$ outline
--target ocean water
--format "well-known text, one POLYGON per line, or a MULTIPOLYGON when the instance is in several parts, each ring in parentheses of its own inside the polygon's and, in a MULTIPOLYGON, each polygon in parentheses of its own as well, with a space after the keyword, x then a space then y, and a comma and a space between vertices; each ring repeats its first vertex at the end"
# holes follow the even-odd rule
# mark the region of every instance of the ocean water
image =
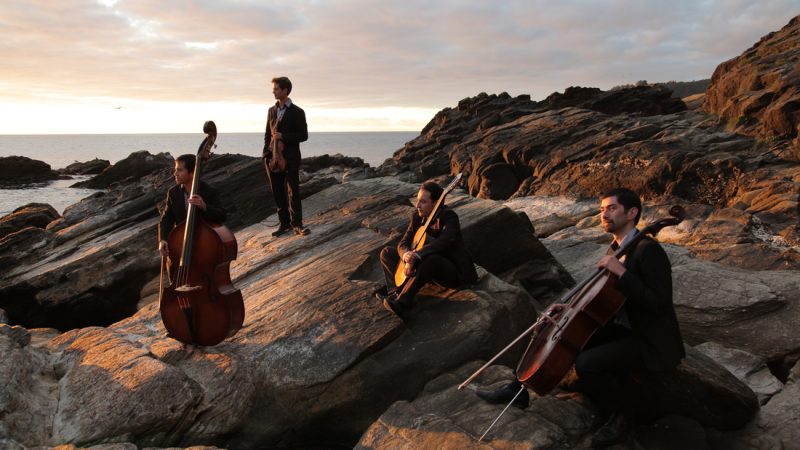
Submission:
MULTIPOLYGON (((112 164, 126 157, 135 151, 146 150, 152 153, 167 152, 174 156, 186 153, 195 153, 204 136, 200 133, 191 134, 128 134, 106 135, 0 135, 0 156, 24 156, 49 163, 53 169, 63 168, 76 161, 84 162, 96 158, 109 160, 112 164)), ((418 136, 418 132, 310 132, 308 141, 300 144, 303 157, 340 153, 347 156, 359 157, 372 166, 376 168, 407 142, 418 136)), ((0 216, 6 215, 18 207, 31 202, 50 203, 60 214, 68 206, 91 194, 93 190, 68 188, 77 180, 57 180, 47 184, 27 186, 21 189, 0 189, 0 216)), ((215 153, 235 153, 260 157, 263 146, 263 133, 219 133, 215 153)))

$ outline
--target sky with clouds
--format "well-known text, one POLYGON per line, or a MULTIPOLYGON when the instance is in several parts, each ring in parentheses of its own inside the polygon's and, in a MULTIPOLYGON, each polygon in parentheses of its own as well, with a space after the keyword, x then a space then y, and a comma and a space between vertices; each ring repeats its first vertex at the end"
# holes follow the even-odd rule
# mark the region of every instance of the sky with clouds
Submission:
POLYGON ((618 84, 708 78, 719 63, 740 54, 765 34, 782 28, 800 9, 797 0, 638 0, 420 1, 302 0, 287 2, 244 0, 172 1, 126 0, 5 0, 0 3, 0 25, 2 29, 0 77, 0 134, 195 132, 206 119, 213 118, 222 131, 262 131, 267 105, 272 102, 270 78, 280 75, 289 76, 295 85, 291 98, 306 111, 312 131, 420 130, 438 110, 481 92, 523 94, 539 99, 573 85, 609 88, 618 84))

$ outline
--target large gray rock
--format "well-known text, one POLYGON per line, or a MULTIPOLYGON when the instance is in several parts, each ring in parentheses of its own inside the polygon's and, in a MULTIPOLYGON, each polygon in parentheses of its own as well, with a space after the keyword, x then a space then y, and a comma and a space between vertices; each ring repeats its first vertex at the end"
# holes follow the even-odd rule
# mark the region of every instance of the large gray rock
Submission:
POLYGON ((784 384, 771 373, 764 360, 741 350, 728 349, 714 342, 706 342, 694 348, 716 361, 751 388, 759 396, 759 401, 762 405, 773 395, 782 390, 784 384))

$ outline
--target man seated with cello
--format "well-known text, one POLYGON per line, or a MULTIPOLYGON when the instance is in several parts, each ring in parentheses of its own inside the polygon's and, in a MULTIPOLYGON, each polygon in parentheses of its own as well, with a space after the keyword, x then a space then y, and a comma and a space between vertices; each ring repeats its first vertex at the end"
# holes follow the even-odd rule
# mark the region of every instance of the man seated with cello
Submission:
POLYGON ((387 247, 382 250, 380 257, 386 279, 386 290, 376 291, 376 297, 383 302, 385 308, 401 317, 411 308, 414 297, 425 284, 434 282, 445 287, 454 288, 464 284, 474 283, 478 278, 472 259, 464 245, 458 215, 442 203, 436 211, 435 207, 445 190, 434 182, 427 182, 421 185, 417 195, 416 209, 412 214, 407 228, 397 247, 387 247), (419 248, 412 248, 415 235, 433 213, 433 218, 425 234, 424 244, 419 248), (405 280, 400 287, 395 284, 395 273, 402 259, 405 280))
MULTIPOLYGON (((600 425, 593 437, 594 446, 605 446, 617 442, 631 426, 635 398, 627 386, 632 373, 643 371, 664 371, 676 367, 685 355, 682 339, 672 299, 671 264, 665 252, 658 242, 646 235, 621 261, 614 256, 614 251, 634 237, 643 207, 639 196, 629 189, 616 188, 601 195, 601 226, 614 237, 608 253, 595 266, 608 270, 618 278, 614 286, 625 298, 625 302, 614 318, 594 333, 575 359, 575 370, 578 376, 575 388, 588 396, 598 407, 598 419, 594 424, 600 425)), ((511 402, 523 384, 515 380, 497 391, 478 391, 477 395, 487 401, 494 403, 511 402)), ((553 304, 546 313, 553 317, 564 310, 564 304, 553 304)), ((526 390, 513 403, 519 407, 526 407, 529 400, 526 390)))
POLYGON ((169 235, 175 225, 185 221, 189 204, 196 205, 204 219, 212 222, 223 223, 226 218, 226 211, 221 205, 218 192, 212 187, 201 180, 198 186, 197 195, 190 197, 196 160, 196 156, 192 154, 184 154, 175 159, 174 176, 176 184, 166 194, 166 206, 161 216, 159 227, 159 251, 165 257, 169 255, 168 242, 169 235))

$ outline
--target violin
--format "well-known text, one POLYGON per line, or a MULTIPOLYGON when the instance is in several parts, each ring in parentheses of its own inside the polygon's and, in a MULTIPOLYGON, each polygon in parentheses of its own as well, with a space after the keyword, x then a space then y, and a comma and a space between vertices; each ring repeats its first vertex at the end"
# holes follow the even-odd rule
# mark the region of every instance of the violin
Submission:
MULTIPOLYGON (((244 307, 242 293, 233 286, 230 275, 230 262, 236 258, 238 247, 233 233, 224 225, 207 221, 200 215, 197 206, 188 203, 186 220, 172 229, 167 240, 171 267, 170 274, 175 274, 167 286, 161 289, 159 303, 162 321, 170 337, 187 344, 212 346, 233 335, 241 328, 244 318, 244 307)), ((213 121, 207 121, 202 130, 207 134, 198 149, 191 191, 192 196, 197 195, 204 162, 209 158, 217 136, 217 129, 213 121)))
MULTIPOLYGON (((560 299, 560 311, 551 313, 550 309, 541 314, 537 321, 459 386, 458 389, 465 387, 501 356, 526 336, 533 333, 530 342, 517 367, 517 379, 524 385, 540 395, 546 395, 556 387, 571 368, 577 355, 595 332, 615 316, 625 302, 625 297, 614 288, 617 278, 605 268, 598 268, 595 272, 572 289, 560 299)), ((614 256, 618 259, 632 250, 648 234, 654 236, 664 227, 677 225, 685 219, 686 213, 682 206, 676 205, 669 210, 670 217, 658 220, 637 232, 630 241, 616 250, 614 256)))
POLYGON ((269 169, 273 172, 282 172, 286 170, 287 163, 284 154, 285 145, 283 141, 274 138, 274 132, 276 131, 280 121, 277 116, 277 109, 275 112, 275 119, 271 128, 273 134, 270 145, 271 153, 271 158, 269 164, 269 169))
MULTIPOLYGON (((416 252, 424 246, 426 238, 426 234, 429 227, 438 215, 444 202, 445 196, 456 187, 462 176, 461 172, 445 187, 442 194, 433 208, 423 226, 419 227, 415 233, 412 243, 412 251, 416 252)), ((394 275, 395 285, 399 288, 404 284, 408 277, 406 274, 408 264, 401 258, 394 275)))

